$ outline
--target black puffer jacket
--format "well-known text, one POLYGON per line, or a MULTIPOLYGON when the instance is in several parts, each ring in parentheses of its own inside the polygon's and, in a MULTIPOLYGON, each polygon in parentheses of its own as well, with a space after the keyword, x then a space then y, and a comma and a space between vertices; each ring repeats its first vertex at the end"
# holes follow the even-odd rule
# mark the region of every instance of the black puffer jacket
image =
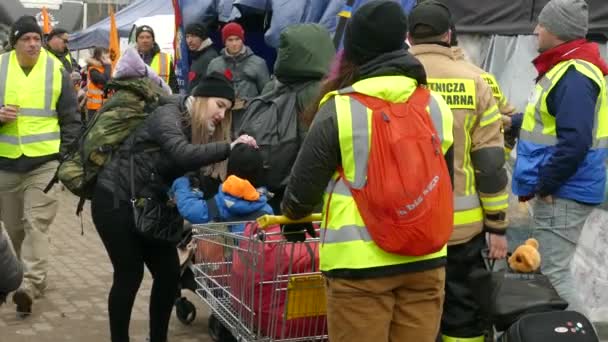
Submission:
POLYGON ((191 144, 189 123, 185 116, 187 111, 184 105, 184 98, 179 96, 171 96, 161 100, 162 105, 155 110, 127 139, 100 173, 98 177, 97 185, 114 194, 118 200, 127 200, 131 199, 130 188, 130 157, 132 152, 133 160, 136 197, 150 197, 163 201, 168 198, 167 194, 173 181, 187 172, 198 170, 202 167, 227 159, 230 153, 230 142, 222 142, 199 145, 191 144))

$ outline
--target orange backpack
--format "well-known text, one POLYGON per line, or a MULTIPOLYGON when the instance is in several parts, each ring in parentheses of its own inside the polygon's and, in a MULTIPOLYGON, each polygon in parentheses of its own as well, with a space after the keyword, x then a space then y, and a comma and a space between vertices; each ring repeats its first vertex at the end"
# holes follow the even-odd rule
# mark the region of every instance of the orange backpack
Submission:
POLYGON ((430 93, 428 89, 419 87, 405 103, 393 103, 357 93, 348 95, 372 110, 372 133, 366 184, 360 189, 354 188, 344 175, 344 171, 340 169, 340 176, 350 189, 359 211, 374 242, 385 251, 399 255, 420 256, 439 251, 448 241, 453 229, 453 195, 450 176, 441 147, 441 142, 427 109, 430 93))

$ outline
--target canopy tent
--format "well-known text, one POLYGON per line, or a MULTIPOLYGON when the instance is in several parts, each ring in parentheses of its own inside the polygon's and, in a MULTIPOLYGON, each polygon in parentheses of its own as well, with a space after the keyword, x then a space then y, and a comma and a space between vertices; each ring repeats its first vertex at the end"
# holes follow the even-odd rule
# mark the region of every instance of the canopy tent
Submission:
MULTIPOLYGON (((170 0, 138 0, 116 13, 116 22, 120 37, 128 37, 134 23, 141 18, 159 15, 172 15, 174 12, 172 4, 170 0)), ((107 18, 84 30, 70 36, 69 46, 71 50, 77 50, 98 47, 107 47, 109 43, 109 38, 110 20, 107 18)))

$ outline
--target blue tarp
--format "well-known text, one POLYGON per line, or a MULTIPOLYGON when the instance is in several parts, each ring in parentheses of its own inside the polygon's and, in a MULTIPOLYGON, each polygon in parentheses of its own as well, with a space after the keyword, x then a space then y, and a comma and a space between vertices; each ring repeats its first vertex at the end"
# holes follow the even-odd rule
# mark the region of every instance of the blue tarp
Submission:
MULTIPOLYGON (((311 22, 319 23, 334 32, 338 22, 338 13, 346 6, 346 0, 182 0, 182 6, 183 18, 186 25, 193 22, 209 22, 217 19, 221 22, 226 22, 234 20, 252 13, 259 14, 272 13, 272 17, 265 35, 266 42, 269 46, 277 47, 280 34, 290 24, 311 22)), ((394 0, 401 3, 404 9, 409 12, 417 0, 394 0)), ((373 0, 354 0, 353 11, 365 3, 373 0)))
MULTIPOLYGON (((171 0, 138 0, 120 11, 116 13, 116 23, 121 37, 127 37, 131 30, 134 23, 140 18, 158 15, 174 14, 174 12, 171 0)), ((84 30, 70 36, 69 46, 71 50, 77 50, 95 47, 107 47, 109 43, 109 34, 110 20, 107 18, 84 30)))

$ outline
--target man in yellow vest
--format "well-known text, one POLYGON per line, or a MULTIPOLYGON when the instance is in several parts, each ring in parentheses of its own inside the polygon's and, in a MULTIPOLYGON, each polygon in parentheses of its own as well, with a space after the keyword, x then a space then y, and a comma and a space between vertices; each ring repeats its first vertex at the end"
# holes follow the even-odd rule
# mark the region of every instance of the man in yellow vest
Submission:
POLYGON ((501 115, 490 88, 479 72, 472 69, 469 64, 456 56, 450 45, 450 30, 451 16, 448 8, 440 2, 431 0, 418 4, 409 15, 410 26, 409 39, 413 46, 410 52, 424 64, 431 89, 441 93, 454 114, 454 231, 449 243, 446 273, 446 296, 441 329, 443 341, 458 341, 483 342, 487 328, 480 316, 473 292, 469 286, 468 277, 473 271, 484 268, 482 250, 489 246, 489 257, 497 259, 506 257, 507 245, 505 233, 508 224, 506 214, 508 208, 507 175, 504 164, 503 140, 501 115))
POLYGON ((163 52, 155 41, 155 35, 153 29, 147 25, 142 25, 136 29, 136 41, 137 49, 144 62, 152 68, 172 89, 173 93, 177 93, 179 92, 177 79, 175 75, 173 59, 171 55, 163 52))
MULTIPOLYGON (((423 67, 405 48, 404 41, 407 30, 407 19, 398 3, 391 0, 377 0, 368 2, 357 10, 349 21, 345 33, 344 53, 336 76, 326 81, 322 88, 324 96, 293 168, 282 203, 283 214, 295 220, 309 214, 324 200, 320 252, 320 269, 326 277, 327 307, 329 339, 333 342, 368 341, 378 342, 399 341, 434 342, 439 330, 445 275, 446 246, 427 254, 412 256, 386 252, 373 240, 350 190, 343 179, 339 179, 337 170, 342 169, 347 180, 356 187, 367 183, 370 145, 373 137, 371 110, 348 95, 354 93, 362 94, 392 103, 408 101, 417 87, 428 82, 423 67)), ((440 138, 442 150, 448 166, 452 165, 452 113, 439 94, 432 92, 428 104, 428 111, 440 138)), ((294 227, 283 227, 287 238, 294 227)))
POLYGON ((81 125, 76 96, 70 76, 63 68, 62 63, 42 48, 42 32, 34 17, 24 15, 13 24, 9 38, 13 50, 0 56, 0 215, 14 247, 26 267, 23 284, 13 297, 19 313, 30 314, 33 300, 42 294, 46 287, 49 246, 49 228, 55 217, 58 205, 56 199, 43 191, 55 174, 60 154, 64 153, 80 132, 81 125))
POLYGON ((584 0, 551 0, 541 11, 535 31, 538 38, 538 49, 540 54, 533 62, 538 72, 537 81, 525 111, 519 138, 512 184, 514 193, 523 201, 536 198, 531 204, 534 223, 532 234, 539 242, 542 259, 541 270, 550 280, 561 297, 568 301, 572 310, 583 309, 569 266, 585 221, 595 206, 603 202, 606 177, 605 161, 608 144, 608 101, 605 77, 608 73, 608 67, 600 55, 597 44, 588 42, 585 38, 588 27, 588 6, 584 0))

